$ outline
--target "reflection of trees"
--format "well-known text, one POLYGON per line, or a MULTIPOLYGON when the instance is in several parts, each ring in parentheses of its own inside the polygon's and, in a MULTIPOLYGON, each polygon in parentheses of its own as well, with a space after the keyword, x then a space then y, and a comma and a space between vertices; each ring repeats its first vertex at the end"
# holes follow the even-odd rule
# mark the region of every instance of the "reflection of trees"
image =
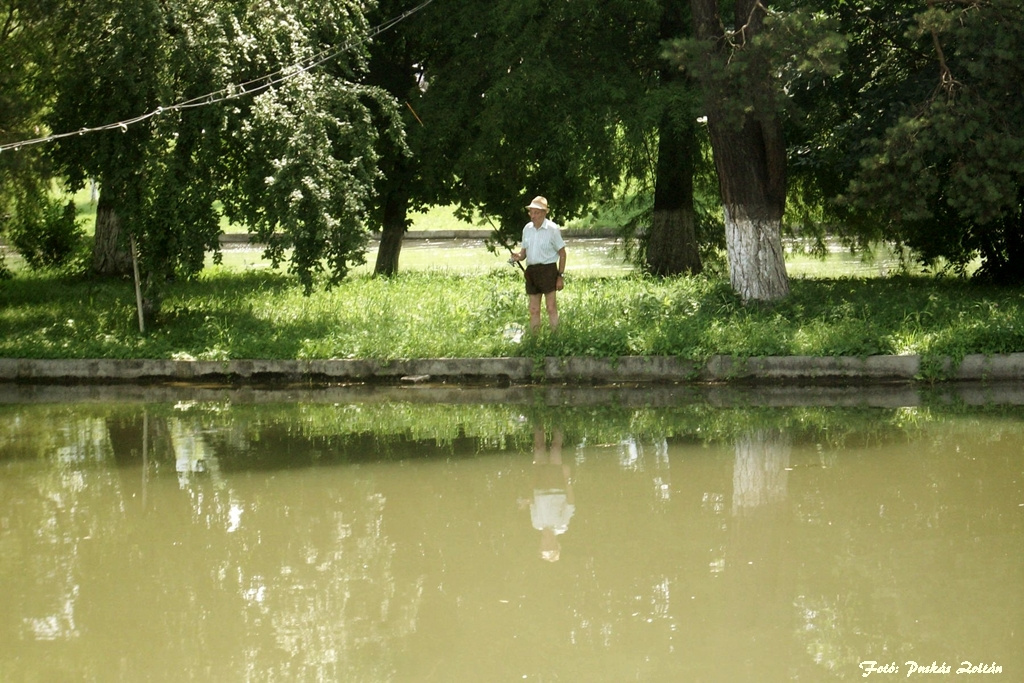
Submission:
MULTIPOLYGON (((429 679, 421 665, 435 666, 433 680, 486 679, 499 661, 527 662, 523 672, 583 670, 609 679, 692 680, 699 661, 716 663, 697 674, 732 680, 805 679, 856 666, 856 656, 924 642, 940 653, 952 652, 958 636, 978 652, 1005 652, 1020 618, 996 604, 1019 575, 1019 560, 1005 541, 1020 540, 1020 521, 999 506, 1019 498, 1019 449, 1024 429, 1019 419, 913 423, 904 444, 885 437, 907 411, 886 412, 884 431, 844 434, 849 450, 817 449, 813 429, 787 430, 785 410, 773 422, 730 411, 701 433, 666 410, 571 412, 565 440, 583 507, 573 518, 564 556, 555 566, 535 561, 536 534, 513 503, 528 478, 530 425, 515 422, 516 406, 486 408, 498 436, 467 442, 445 417, 437 439, 389 444, 384 464, 374 462, 372 439, 331 436, 346 425, 318 408, 314 429, 295 407, 234 423, 227 408, 149 406, 112 415, 105 409, 26 410, 27 418, 0 424, 0 435, 19 455, 0 460, 0 677, 21 680, 28 662, 49 662, 56 681, 65 670, 101 680, 113 662, 124 679, 146 679, 155 670, 175 679, 237 680, 249 673, 263 678, 352 680, 429 679), (948 603, 935 596, 978 606, 978 615, 961 614, 955 626, 943 622, 948 603), (190 468, 182 489, 177 464, 197 457, 216 467, 190 468), (11 435, 30 424, 33 438, 17 441, 11 435), (997 644, 986 651, 978 643, 995 631, 997 644)), ((409 427, 391 409, 389 430, 409 427)), ((843 415, 831 414, 818 425, 838 424, 843 415)), ((472 419, 472 410, 462 405, 458 419, 472 419)), ((371 417, 360 412, 360 435, 371 417)))
POLYGON ((756 642, 760 647, 735 663, 734 671, 746 679, 785 680, 788 674, 785 663, 793 655, 789 629, 785 627, 793 599, 785 574, 788 566, 789 519, 787 514, 788 474, 792 447, 789 435, 780 429, 756 427, 744 429, 733 437, 731 516, 724 524, 717 556, 709 571, 721 585, 718 594, 718 606, 730 617, 718 623, 720 643, 756 642))
POLYGON ((339 477, 326 478, 320 487, 304 476, 297 490, 280 481, 296 498, 282 507, 279 492, 246 494, 245 517, 237 534, 246 555, 237 559, 237 572, 231 572, 231 585, 243 598, 245 630, 259 639, 251 639, 247 652, 250 671, 275 671, 285 680, 386 680, 391 673, 389 642, 413 629, 416 599, 407 586, 397 586, 391 568, 394 549, 383 523, 386 501, 371 481, 347 481, 339 477))
POLYGON ((101 672, 117 661, 122 680, 142 680, 166 674, 168 679, 235 680, 241 671, 268 672, 284 680, 382 680, 390 677, 390 641, 414 628, 417 586, 397 587, 390 566, 394 549, 383 522, 386 501, 370 479, 274 478, 268 487, 243 475, 228 479, 218 472, 204 415, 187 413, 147 420, 140 414, 110 418, 60 419, 41 428, 33 442, 40 457, 5 469, 0 534, 0 593, 5 607, 0 628, 3 643, 18 644, 19 652, 0 655, 0 670, 20 679, 18 666, 29 666, 25 678, 45 661, 56 679, 60 671, 101 672), (148 478, 141 458, 145 450, 151 459, 148 478), (149 642, 147 648, 124 647, 127 642, 149 642), (59 650, 48 650, 46 642, 61 642, 59 650), (143 450, 147 430, 154 440, 143 450), (243 656, 244 665, 223 653, 243 656))
MULTIPOLYGON (((171 424, 170 434, 173 441, 177 476, 186 475, 192 518, 187 530, 192 551, 208 557, 202 563, 217 567, 216 578, 197 592, 192 600, 199 607, 220 603, 226 622, 222 630, 245 640, 231 645, 230 651, 244 652, 245 670, 262 672, 287 680, 352 680, 367 676, 378 681, 389 677, 389 640, 412 627, 408 612, 416 603, 396 587, 390 567, 394 550, 383 523, 386 501, 370 480, 337 478, 338 470, 324 471, 324 477, 313 479, 285 471, 253 487, 244 474, 230 477, 217 469, 218 459, 196 424, 191 426, 183 419, 171 424)), ((247 443, 248 450, 259 453, 259 440, 247 443)))
POLYGON ((81 607, 83 565, 95 540, 106 534, 106 524, 121 505, 116 476, 105 466, 109 453, 104 419, 93 417, 78 418, 64 414, 59 421, 31 425, 35 432, 32 443, 33 457, 8 464, 0 478, 0 500, 4 506, 0 512, 0 582, 4 615, 0 620, 0 643, 15 644, 22 656, 47 649, 46 643, 76 643, 88 626, 81 607))
POLYGON ((757 508, 785 501, 787 494, 787 477, 791 448, 788 438, 777 430, 758 429, 744 433, 735 439, 736 458, 733 473, 733 487, 732 510, 735 516, 757 508))
MULTIPOLYGON (((725 444, 710 446, 664 436, 671 430, 663 424, 661 435, 652 427, 639 436, 627 432, 605 447, 590 445, 580 477, 589 505, 579 514, 571 594, 566 606, 573 616, 565 635, 574 647, 565 657, 600 658, 604 653, 629 651, 634 660, 647 662, 662 680, 785 680, 787 672, 780 666, 793 651, 790 626, 793 597, 780 565, 785 563, 787 536, 786 507, 791 443, 782 430, 745 428, 725 444), (614 467, 615 476, 603 470, 614 467)), ((608 681, 636 677, 644 668, 601 671, 608 681)))
POLYGON ((670 459, 667 439, 663 437, 655 439, 644 440, 631 435, 619 442, 619 463, 622 470, 632 472, 648 472, 651 477, 655 500, 667 504, 671 498, 670 459))

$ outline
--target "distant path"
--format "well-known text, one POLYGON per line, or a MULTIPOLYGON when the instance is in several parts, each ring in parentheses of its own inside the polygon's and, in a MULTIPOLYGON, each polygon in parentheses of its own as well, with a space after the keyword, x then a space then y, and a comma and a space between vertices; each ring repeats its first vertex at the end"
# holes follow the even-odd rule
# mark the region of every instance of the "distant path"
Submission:
MULTIPOLYGON (((489 238, 494 232, 490 230, 459 229, 457 230, 415 230, 406 232, 403 240, 421 240, 425 241, 434 240, 440 241, 461 239, 482 240, 489 238)), ((618 237, 619 231, 614 228, 596 228, 592 229, 563 229, 562 232, 564 237, 580 239, 584 238, 609 239, 618 237)), ((221 245, 228 246, 252 243, 251 236, 247 233, 221 233, 219 240, 221 245)), ((372 239, 379 240, 380 233, 371 233, 372 239)))

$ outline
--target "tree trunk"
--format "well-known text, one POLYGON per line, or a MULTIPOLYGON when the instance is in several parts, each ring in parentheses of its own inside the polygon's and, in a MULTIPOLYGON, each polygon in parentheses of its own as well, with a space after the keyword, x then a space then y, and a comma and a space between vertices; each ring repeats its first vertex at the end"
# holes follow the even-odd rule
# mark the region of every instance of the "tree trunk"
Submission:
POLYGON ((669 112, 664 115, 660 131, 654 199, 653 221, 646 249, 646 264, 648 272, 660 276, 670 276, 684 273, 694 275, 703 271, 698 249, 695 226, 693 175, 694 171, 695 132, 692 124, 680 120, 669 112))
POLYGON ((375 275, 390 276, 396 275, 398 271, 399 259, 405 233, 409 222, 408 217, 408 210, 409 202, 407 194, 400 190, 387 195, 383 200, 382 215, 381 235, 374 272, 375 275))
POLYGON ((731 285, 743 302, 758 301, 772 301, 784 298, 790 293, 781 240, 780 220, 776 219, 769 220, 752 218, 743 212, 746 207, 727 205, 725 209, 725 228, 731 285))
MULTIPOLYGON (((676 107, 663 113, 660 122, 652 224, 645 252, 646 270, 652 274, 660 276, 670 276, 686 273, 695 275, 703 271, 696 237, 693 176, 696 164, 695 114, 685 108, 676 107)), ((670 2, 664 4, 659 29, 660 40, 671 40, 690 31, 688 17, 683 3, 670 2)), ((666 64, 660 70, 659 78, 662 89, 692 87, 690 83, 682 83, 684 76, 676 65, 666 64)))
POLYGON ((97 206, 93 252, 93 270, 97 275, 112 276, 126 276, 132 274, 132 260, 127 238, 122 234, 121 221, 115 205, 108 197, 107 193, 101 192, 97 206))
POLYGON ((714 119, 709 111, 709 127, 723 201, 727 249, 731 285, 744 301, 770 301, 783 298, 790 293, 781 238, 781 223, 785 199, 784 189, 785 151, 777 121, 758 122, 748 115, 739 131, 729 124, 714 119))
MULTIPOLYGON (((786 171, 786 152, 781 126, 774 112, 765 110, 772 99, 764 95, 771 86, 769 65, 763 65, 754 83, 747 83, 742 93, 738 88, 729 93, 731 99, 745 95, 746 105, 741 113, 724 111, 721 104, 726 98, 720 93, 706 92, 706 107, 710 137, 722 196, 731 284, 744 302, 778 300, 790 294, 781 238, 781 223, 785 205, 786 171)), ((727 57, 722 46, 726 45, 716 0, 691 0, 697 37, 716 44, 709 58, 723 60, 727 57)), ((759 0, 736 0, 737 31, 743 30, 743 42, 760 30, 765 10, 759 0)))

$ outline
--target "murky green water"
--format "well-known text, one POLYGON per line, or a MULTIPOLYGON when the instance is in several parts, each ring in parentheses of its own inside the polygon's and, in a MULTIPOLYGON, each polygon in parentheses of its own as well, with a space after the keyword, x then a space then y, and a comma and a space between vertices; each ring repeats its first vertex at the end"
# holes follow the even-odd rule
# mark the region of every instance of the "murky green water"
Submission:
POLYGON ((1015 391, 999 393, 1002 405, 972 405, 980 395, 924 395, 905 389, 725 394, 666 388, 635 392, 607 389, 346 389, 293 391, 7 387, 0 397, 0 681, 811 681, 863 679, 868 661, 899 668, 899 673, 871 673, 870 680, 963 680, 962 662, 993 668, 968 679, 1024 681, 1024 409, 1015 391), (910 673, 914 664, 949 668, 949 674, 910 673))

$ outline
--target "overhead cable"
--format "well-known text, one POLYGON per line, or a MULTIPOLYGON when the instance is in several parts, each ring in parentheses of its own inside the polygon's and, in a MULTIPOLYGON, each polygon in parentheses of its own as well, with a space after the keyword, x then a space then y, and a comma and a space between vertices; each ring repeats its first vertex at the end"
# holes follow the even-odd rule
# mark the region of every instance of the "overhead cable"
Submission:
POLYGON ((311 70, 390 29, 431 4, 434 0, 425 0, 421 4, 375 27, 365 36, 338 49, 324 51, 307 59, 274 72, 240 84, 230 84, 222 89, 167 106, 161 106, 147 113, 116 122, 94 127, 84 127, 76 131, 53 134, 37 138, 4 144, 0 144, 0 152, 18 149, 29 146, 90 133, 119 129, 123 132, 127 132, 128 127, 167 112, 201 107, 260 92, 311 70))

